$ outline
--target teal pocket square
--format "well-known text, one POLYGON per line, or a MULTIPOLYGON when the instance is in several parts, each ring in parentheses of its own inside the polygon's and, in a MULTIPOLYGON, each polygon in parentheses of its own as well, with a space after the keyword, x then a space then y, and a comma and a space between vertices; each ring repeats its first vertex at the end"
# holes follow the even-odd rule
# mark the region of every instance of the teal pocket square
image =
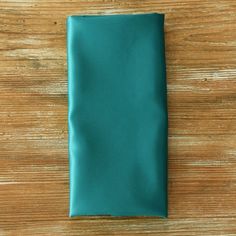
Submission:
POLYGON ((149 14, 116 15, 102 16, 70 16, 67 20, 67 51, 68 73, 68 107, 70 190, 70 216, 91 215, 136 216, 156 216, 167 217, 167 126, 168 122, 167 113, 166 81, 164 39, 164 14, 149 14))

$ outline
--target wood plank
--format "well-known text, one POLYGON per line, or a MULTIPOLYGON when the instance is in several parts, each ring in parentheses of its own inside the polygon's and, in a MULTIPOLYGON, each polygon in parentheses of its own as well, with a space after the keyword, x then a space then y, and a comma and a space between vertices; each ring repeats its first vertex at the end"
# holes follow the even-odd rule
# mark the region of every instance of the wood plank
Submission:
POLYGON ((0 5, 0 157, 0 235, 157 235, 189 236, 194 235, 236 235, 236 74, 236 2, 232 0, 174 0, 157 1, 153 0, 73 0, 69 1, 59 0, 1 0, 0 5), (98 14, 141 13, 146 12, 165 12, 165 36, 168 88, 169 138, 169 219, 149 217, 117 217, 83 217, 71 220, 68 216, 69 183, 68 176, 67 89, 66 42, 66 16, 74 14, 98 14))

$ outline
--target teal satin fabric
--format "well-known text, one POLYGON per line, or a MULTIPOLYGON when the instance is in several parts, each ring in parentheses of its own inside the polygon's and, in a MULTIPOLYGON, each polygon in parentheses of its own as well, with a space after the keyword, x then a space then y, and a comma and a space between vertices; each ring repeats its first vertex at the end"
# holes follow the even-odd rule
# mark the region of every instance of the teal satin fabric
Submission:
POLYGON ((70 16, 67 20, 68 85, 69 103, 68 117, 69 129, 69 158, 70 180, 70 216, 89 215, 136 216, 167 216, 167 110, 164 42, 164 14, 147 14, 99 16, 70 16))

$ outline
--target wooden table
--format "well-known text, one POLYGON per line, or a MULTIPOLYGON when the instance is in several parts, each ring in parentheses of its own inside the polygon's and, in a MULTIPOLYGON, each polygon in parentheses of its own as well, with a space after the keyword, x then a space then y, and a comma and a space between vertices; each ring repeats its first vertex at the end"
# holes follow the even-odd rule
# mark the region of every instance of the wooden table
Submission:
POLYGON ((0 5, 0 157, 0 235, 22 235, 26 236, 43 235, 170 235, 188 236, 193 235, 236 235, 236 1, 176 0, 150 1, 132 0, 73 0, 69 1, 55 0, 1 0, 0 5), (153 12, 161 12, 166 14, 165 30, 166 34, 166 50, 168 89, 169 121, 169 219, 147 218, 130 218, 84 217, 71 220, 68 216, 68 202, 67 103, 66 29, 65 24, 66 16, 73 14, 108 14, 153 12))

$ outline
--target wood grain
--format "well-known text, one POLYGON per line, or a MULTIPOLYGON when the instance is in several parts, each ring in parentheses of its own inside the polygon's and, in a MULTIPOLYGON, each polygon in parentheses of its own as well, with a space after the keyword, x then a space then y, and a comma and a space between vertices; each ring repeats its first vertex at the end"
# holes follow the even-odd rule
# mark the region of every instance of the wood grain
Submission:
POLYGON ((0 136, 0 235, 137 235, 175 235, 179 236, 200 235, 236 235, 236 0, 214 0, 162 0, 129 0, 72 0, 68 1, 58 0, 0 0, 0 7, 0 136), (66 16, 73 14, 95 14, 140 13, 145 12, 161 12, 166 14, 165 24, 169 119, 169 218, 165 219, 136 217, 136 218, 83 217, 72 220, 68 218, 68 188, 67 123, 67 81, 65 27, 66 16))

